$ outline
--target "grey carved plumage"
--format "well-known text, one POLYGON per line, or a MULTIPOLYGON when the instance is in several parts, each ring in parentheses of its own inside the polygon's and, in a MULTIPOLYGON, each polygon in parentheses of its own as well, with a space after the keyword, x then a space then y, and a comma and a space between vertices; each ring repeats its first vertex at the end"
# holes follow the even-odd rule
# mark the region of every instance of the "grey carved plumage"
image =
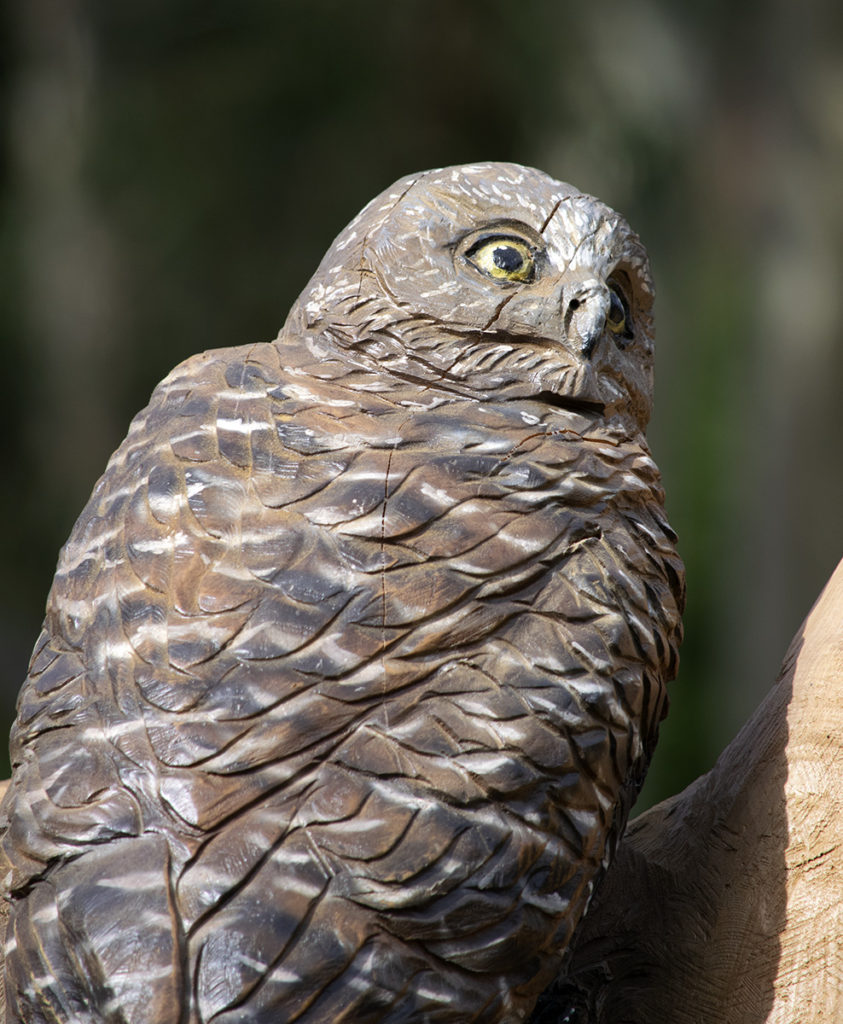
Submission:
POLYGON ((554 977, 643 777, 677 663, 683 583, 657 471, 644 441, 652 389, 652 291, 645 251, 624 220, 601 203, 536 171, 510 164, 479 164, 406 177, 373 201, 336 240, 275 341, 197 354, 170 373, 129 428, 64 547, 12 733, 13 775, 0 847, 10 900, 5 969, 10 1021, 244 1024, 248 1022, 507 1022, 525 1019, 539 991, 554 977))

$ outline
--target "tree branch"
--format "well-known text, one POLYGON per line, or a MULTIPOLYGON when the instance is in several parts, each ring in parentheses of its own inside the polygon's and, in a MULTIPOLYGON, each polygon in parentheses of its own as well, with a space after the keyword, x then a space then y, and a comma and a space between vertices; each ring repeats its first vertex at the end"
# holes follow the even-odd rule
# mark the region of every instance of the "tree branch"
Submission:
POLYGON ((777 684, 708 774, 632 822, 583 926, 568 982, 557 996, 557 1018, 578 999, 588 1006, 588 1024, 812 1024, 843 1021, 843 604, 843 566, 841 562, 788 650, 777 684))

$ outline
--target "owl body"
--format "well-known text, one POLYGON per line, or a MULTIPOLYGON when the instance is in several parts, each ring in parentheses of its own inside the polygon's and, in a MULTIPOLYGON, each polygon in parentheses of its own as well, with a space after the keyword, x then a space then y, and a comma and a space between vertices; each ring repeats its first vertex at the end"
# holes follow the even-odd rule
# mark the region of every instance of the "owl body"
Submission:
POLYGON ((11 1021, 483 1021, 520 1021, 556 973, 646 770, 676 662, 683 583, 656 469, 642 436, 649 408, 649 283, 642 248, 621 219, 593 200, 524 167, 489 163, 407 178, 372 203, 335 243, 274 343, 208 352, 182 363, 158 388, 111 461, 63 551, 13 730, 14 773, 2 842, 12 896, 5 965, 11 1021), (612 340, 618 314, 605 282, 623 280, 623 346, 612 340))

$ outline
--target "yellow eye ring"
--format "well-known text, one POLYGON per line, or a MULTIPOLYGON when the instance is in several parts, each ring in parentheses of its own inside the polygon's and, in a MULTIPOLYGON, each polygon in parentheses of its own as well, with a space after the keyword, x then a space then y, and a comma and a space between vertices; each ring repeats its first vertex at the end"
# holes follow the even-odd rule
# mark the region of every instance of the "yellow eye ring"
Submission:
POLYGON ((484 274, 497 281, 522 283, 531 280, 535 271, 535 258, 531 247, 519 238, 508 236, 495 236, 481 239, 465 254, 465 258, 484 274))
POLYGON ((609 308, 606 322, 610 331, 619 336, 618 342, 620 345, 622 339, 629 340, 633 336, 628 303, 622 291, 614 282, 609 282, 609 308))

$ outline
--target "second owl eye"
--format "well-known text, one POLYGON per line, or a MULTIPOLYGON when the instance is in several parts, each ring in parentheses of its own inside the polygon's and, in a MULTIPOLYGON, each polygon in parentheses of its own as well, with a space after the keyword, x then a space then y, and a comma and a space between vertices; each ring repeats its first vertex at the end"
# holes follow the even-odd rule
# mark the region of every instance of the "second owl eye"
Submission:
POLYGON ((525 282, 532 279, 535 269, 535 258, 530 246, 520 239, 507 236, 485 237, 473 245, 465 254, 465 258, 486 275, 499 281, 516 282, 525 282))
POLYGON ((625 348, 633 336, 629 306, 624 293, 619 284, 610 279, 609 284, 609 308, 607 318, 607 325, 612 333, 616 335, 616 340, 620 348, 625 348))

